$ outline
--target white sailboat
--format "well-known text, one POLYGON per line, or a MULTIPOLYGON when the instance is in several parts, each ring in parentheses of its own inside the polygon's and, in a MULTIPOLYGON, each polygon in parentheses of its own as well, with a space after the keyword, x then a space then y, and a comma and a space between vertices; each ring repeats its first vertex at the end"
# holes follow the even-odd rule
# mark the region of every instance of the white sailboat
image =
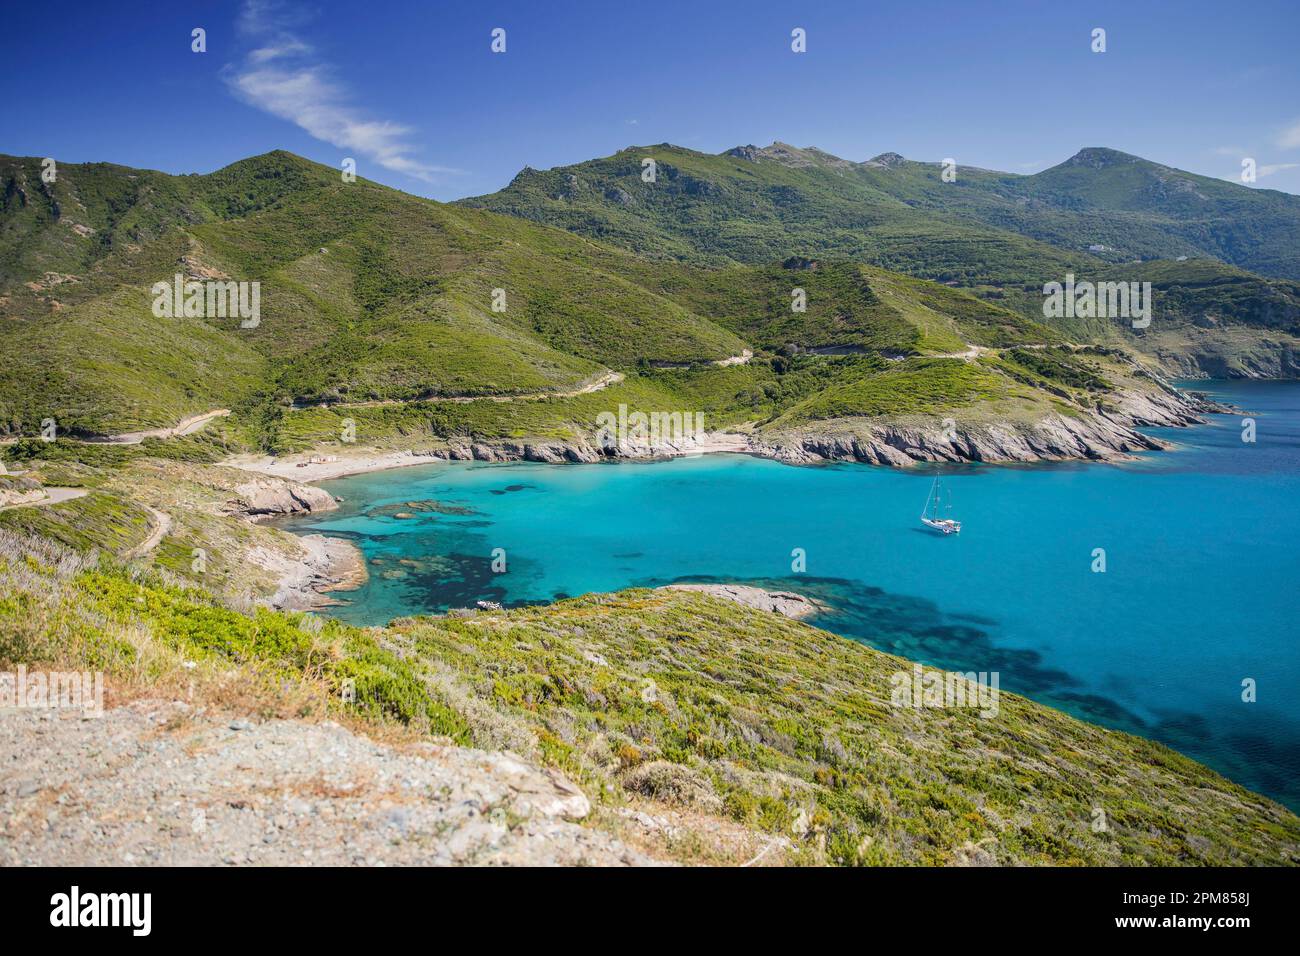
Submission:
POLYGON ((925 525, 946 535, 953 534, 959 534, 961 530, 961 522, 945 516, 941 518, 941 510, 946 513, 951 512, 951 497, 949 493, 946 504, 941 504, 942 491, 940 478, 936 476, 920 520, 925 525))

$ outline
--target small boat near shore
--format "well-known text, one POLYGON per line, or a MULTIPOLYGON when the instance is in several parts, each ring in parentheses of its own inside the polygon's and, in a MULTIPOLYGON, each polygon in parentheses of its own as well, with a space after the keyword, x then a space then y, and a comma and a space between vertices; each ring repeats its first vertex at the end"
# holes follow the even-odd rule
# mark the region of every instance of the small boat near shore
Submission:
POLYGON ((933 483, 920 519, 924 525, 945 535, 959 534, 961 530, 961 522, 950 517, 951 509, 951 494, 944 500, 940 477, 936 476, 933 483))

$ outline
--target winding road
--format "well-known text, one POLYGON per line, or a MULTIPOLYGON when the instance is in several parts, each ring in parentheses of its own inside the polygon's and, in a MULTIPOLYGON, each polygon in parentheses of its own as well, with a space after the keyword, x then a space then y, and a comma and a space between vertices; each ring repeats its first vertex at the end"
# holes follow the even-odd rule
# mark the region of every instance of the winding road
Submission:
POLYGON ((313 408, 355 408, 434 403, 468 403, 480 401, 507 402, 539 400, 549 398, 570 398, 598 391, 621 382, 626 378, 623 373, 608 371, 590 382, 574 390, 527 393, 512 395, 456 396, 435 396, 412 399, 373 400, 352 402, 328 401, 295 404, 290 407, 295 411, 313 408))
POLYGON ((82 497, 87 494, 87 490, 83 488, 47 487, 43 489, 46 493, 46 497, 38 500, 14 503, 0 506, 0 511, 8 510, 25 507, 42 507, 57 504, 82 497))
MULTIPOLYGON (((213 419, 231 415, 230 409, 216 409, 211 411, 188 417, 182 420, 175 426, 81 439, 63 435, 56 436, 61 440, 83 444, 106 445, 133 445, 142 443, 145 438, 168 438, 188 435, 198 431, 213 419)), ((19 437, 0 439, 0 446, 12 444, 19 440, 19 437)))
POLYGON ((231 415, 230 409, 217 409, 184 419, 175 426, 120 434, 81 440, 88 444, 116 444, 125 445, 138 444, 147 438, 170 438, 188 435, 198 431, 213 419, 231 415))

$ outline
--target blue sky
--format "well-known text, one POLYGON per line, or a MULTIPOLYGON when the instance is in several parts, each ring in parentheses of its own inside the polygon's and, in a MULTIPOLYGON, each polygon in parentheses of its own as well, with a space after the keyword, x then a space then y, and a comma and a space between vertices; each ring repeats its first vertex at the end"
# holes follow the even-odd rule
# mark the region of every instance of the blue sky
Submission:
POLYGON ((1108 146, 1207 175, 1238 179, 1243 156, 1257 160, 1258 186, 1300 193, 1300 5, 1296 1, 1063 3, 1055 2, 710 2, 441 2, 434 0, 305 3, 238 0, 187 3, 74 1, 60 4, 9 4, 0 38, 0 74, 6 107, 0 115, 0 152, 79 161, 108 161, 175 172, 207 172, 249 155, 281 147, 332 166, 354 156, 359 174, 417 194, 446 199, 499 190, 524 164, 544 168, 665 141, 710 152, 778 139, 859 160, 884 152, 1017 172, 1033 172, 1064 160, 1083 146, 1108 146), (206 29, 207 53, 191 52, 192 28, 206 29), (807 53, 790 51, 794 27, 807 30, 807 53), (491 30, 506 29, 506 53, 491 53, 491 30), (1106 53, 1090 50, 1094 27, 1106 29, 1106 53))

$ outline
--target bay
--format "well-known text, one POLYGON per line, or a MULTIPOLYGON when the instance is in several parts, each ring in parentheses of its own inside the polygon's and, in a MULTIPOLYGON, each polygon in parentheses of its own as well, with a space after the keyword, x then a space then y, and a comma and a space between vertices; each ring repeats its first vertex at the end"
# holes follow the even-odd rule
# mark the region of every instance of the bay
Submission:
POLYGON ((1216 415, 1204 428, 1152 430, 1179 447, 1131 462, 890 469, 850 464, 798 468, 740 455, 705 456, 642 464, 575 465, 446 463, 348 477, 323 484, 344 502, 339 511, 295 520, 290 529, 350 537, 371 561, 369 582, 328 613, 364 626, 489 600, 513 605, 682 580, 747 581, 809 594, 835 608, 812 623, 875 647, 950 670, 999 672, 1001 686, 1098 723, 1161 741, 1300 811, 1300 629, 1296 626, 1300 551, 1300 382, 1232 382, 1193 385, 1245 410, 1254 421, 1255 441, 1243 441, 1243 415, 1216 415), (964 530, 960 536, 940 537, 917 520, 935 474, 941 472, 964 530), (1252 681, 1256 700, 1242 700, 1252 681))

